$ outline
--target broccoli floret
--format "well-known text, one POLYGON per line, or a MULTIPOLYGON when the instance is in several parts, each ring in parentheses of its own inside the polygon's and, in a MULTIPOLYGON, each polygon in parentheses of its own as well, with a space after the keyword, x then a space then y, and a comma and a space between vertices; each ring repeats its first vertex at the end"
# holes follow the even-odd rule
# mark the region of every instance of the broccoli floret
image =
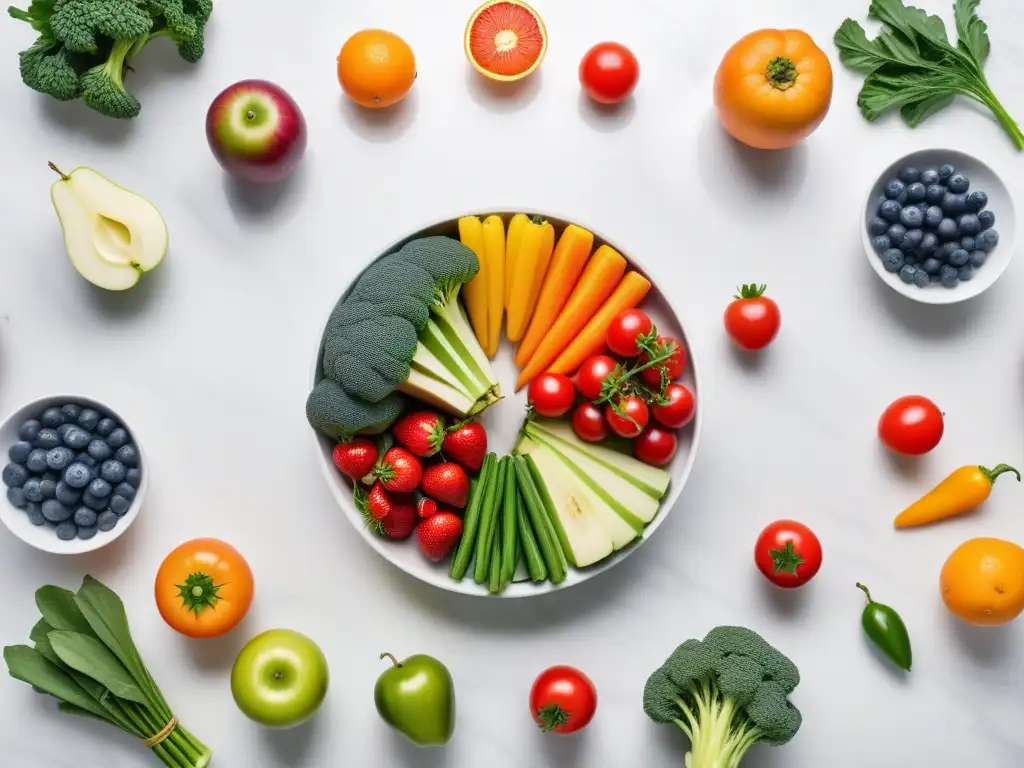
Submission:
POLYGON ((50 22, 54 35, 71 52, 96 52, 103 37, 116 41, 133 40, 148 34, 153 25, 153 18, 133 0, 57 0, 50 22))
POLYGON ((141 102, 125 88, 123 80, 125 61, 134 44, 130 41, 120 41, 115 43, 107 61, 83 73, 81 77, 81 96, 89 107, 109 117, 120 119, 128 119, 136 117, 141 112, 141 102))
POLYGON ((400 393, 394 393, 377 403, 371 404, 349 395, 335 382, 329 379, 323 379, 314 388, 307 400, 306 407, 307 420, 314 429, 338 440, 348 439, 358 434, 373 434, 382 432, 390 427, 399 417, 408 402, 400 393))
POLYGON ((795 736, 802 722, 801 714, 787 699, 799 682, 799 670, 789 659, 751 630, 739 627, 716 627, 701 641, 691 639, 682 644, 647 681, 643 697, 644 711, 657 723, 674 723, 686 733, 691 742, 691 752, 686 758, 687 768, 737 768, 748 748, 758 741, 776 745, 785 744, 795 736))
POLYGON ((424 328, 430 316, 430 308, 433 302, 435 283, 430 274, 422 268, 391 256, 385 256, 367 268, 357 281, 350 294, 350 299, 366 301, 378 306, 383 314, 398 316, 410 321, 418 333, 424 328))
POLYGON ((399 387, 408 377, 418 341, 413 326, 403 317, 381 315, 339 327, 326 337, 324 344, 323 367, 325 375, 337 382, 350 394, 372 403, 379 401, 399 387))
POLYGON ((81 87, 78 74, 68 59, 68 55, 61 45, 40 39, 36 44, 19 54, 21 78, 32 89, 61 101, 68 101, 80 97, 81 87))
POLYGON ((198 62, 204 54, 205 40, 205 27, 212 13, 213 5, 212 0, 149 0, 149 5, 162 14, 162 23, 156 34, 168 36, 174 41, 182 58, 191 63, 198 62))
POLYGON ((435 304, 439 307, 438 312, 442 311, 462 285, 473 279, 479 271, 479 261, 472 250, 457 240, 442 236, 431 236, 411 241, 395 254, 398 258, 422 268, 432 276, 436 289, 435 304))

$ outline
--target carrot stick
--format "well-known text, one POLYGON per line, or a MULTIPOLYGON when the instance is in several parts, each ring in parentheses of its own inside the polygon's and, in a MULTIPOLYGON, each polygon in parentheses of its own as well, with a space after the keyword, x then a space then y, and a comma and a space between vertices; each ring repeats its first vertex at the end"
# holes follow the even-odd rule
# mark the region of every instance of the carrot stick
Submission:
POLYGON ((553 364, 547 367, 547 371, 569 375, 575 372, 587 358, 600 352, 605 345, 605 340, 608 329, 619 313, 636 306, 641 302, 651 288, 650 282, 637 272, 628 272, 613 293, 582 330, 559 355, 553 364))
POLYGON ((522 368, 527 364, 561 311, 584 268, 593 246, 594 234, 571 223, 563 231, 553 254, 526 333, 517 350, 515 361, 517 367, 522 368))
POLYGON ((608 245, 602 245, 592 256, 557 320, 552 326, 520 375, 517 384, 517 389, 521 388, 542 372, 570 343, 613 292, 625 273, 626 261, 620 254, 608 245))

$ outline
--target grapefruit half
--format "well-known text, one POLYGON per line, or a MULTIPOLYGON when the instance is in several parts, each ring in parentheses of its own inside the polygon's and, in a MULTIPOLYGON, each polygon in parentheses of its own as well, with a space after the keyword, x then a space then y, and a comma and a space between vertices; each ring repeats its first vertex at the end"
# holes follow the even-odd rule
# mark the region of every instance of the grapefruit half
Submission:
POLYGON ((473 67, 486 77, 496 81, 511 82, 525 78, 538 68, 547 50, 547 32, 542 19, 533 8, 521 0, 490 0, 475 10, 466 27, 464 44, 466 54, 473 67))

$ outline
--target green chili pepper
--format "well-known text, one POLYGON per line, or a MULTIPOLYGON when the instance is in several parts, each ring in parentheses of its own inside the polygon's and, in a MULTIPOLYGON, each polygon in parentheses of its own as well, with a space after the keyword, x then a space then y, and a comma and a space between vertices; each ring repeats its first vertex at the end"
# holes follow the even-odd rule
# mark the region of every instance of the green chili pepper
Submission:
POLYGON ((861 622, 865 633, 880 650, 901 669, 909 672, 912 662, 912 651, 908 632, 905 624, 899 614, 892 607, 873 601, 867 587, 857 582, 856 586, 864 592, 869 602, 863 610, 861 622))

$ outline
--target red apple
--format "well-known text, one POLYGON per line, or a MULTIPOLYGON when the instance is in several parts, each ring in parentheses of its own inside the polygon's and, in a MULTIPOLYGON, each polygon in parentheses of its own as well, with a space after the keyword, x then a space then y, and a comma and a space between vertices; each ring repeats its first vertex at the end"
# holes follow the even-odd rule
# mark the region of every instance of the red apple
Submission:
POLYGON ((244 80, 230 86, 218 95, 208 110, 206 125, 207 137, 212 150, 219 163, 232 175, 249 182, 273 182, 282 180, 293 171, 304 153, 307 145, 307 129, 301 110, 293 99, 277 85, 263 80, 244 80))

